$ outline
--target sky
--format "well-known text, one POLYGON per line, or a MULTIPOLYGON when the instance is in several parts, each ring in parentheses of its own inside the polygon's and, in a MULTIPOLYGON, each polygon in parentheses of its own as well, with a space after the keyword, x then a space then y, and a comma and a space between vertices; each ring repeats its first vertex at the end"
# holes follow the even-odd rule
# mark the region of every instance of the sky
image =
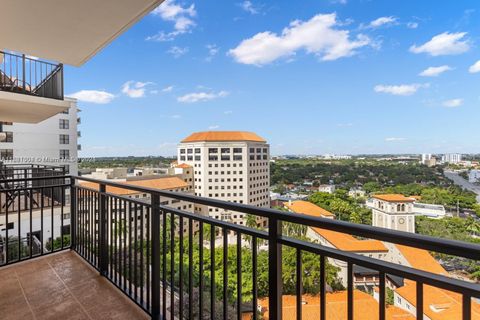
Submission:
POLYGON ((449 152, 480 153, 479 135, 480 103, 480 3, 476 1, 439 1, 327 0, 271 1, 167 0, 80 68, 66 66, 65 81, 66 94, 78 99, 81 110, 81 157, 102 156, 174 156, 178 142, 193 132, 213 130, 238 130, 255 132, 270 142, 272 155, 305 154, 444 153, 449 152))

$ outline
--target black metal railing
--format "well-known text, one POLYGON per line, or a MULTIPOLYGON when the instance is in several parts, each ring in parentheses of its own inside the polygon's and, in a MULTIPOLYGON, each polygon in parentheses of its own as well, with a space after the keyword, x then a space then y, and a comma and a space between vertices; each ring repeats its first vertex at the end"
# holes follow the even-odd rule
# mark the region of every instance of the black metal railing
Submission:
MULTIPOLYGON (((172 192, 80 177, 55 177, 56 185, 24 188, 39 191, 57 188, 70 194, 69 201, 43 203, 38 207, 30 205, 26 211, 15 211, 14 216, 23 214, 30 218, 25 231, 19 233, 15 249, 3 244, 3 252, 8 251, 6 264, 68 248, 74 250, 154 319, 242 319, 247 312, 253 319, 261 319, 258 300, 268 300, 269 319, 282 319, 282 297, 287 291, 296 296, 296 319, 302 319, 304 285, 313 275, 303 263, 304 256, 313 255, 317 262, 313 268, 318 268, 313 283, 318 287, 320 320, 330 319, 327 302, 328 272, 330 259, 342 261, 347 265, 346 287, 347 291, 346 314, 348 319, 354 319, 355 302, 354 295, 354 267, 358 266, 378 272, 378 310, 370 310, 373 319, 386 319, 387 297, 386 276, 391 275, 414 281, 416 285, 416 315, 418 320, 424 317, 424 287, 430 286, 459 294, 462 319, 472 319, 472 305, 480 296, 480 284, 473 283, 321 245, 304 239, 282 235, 282 224, 294 224, 325 229, 470 259, 480 261, 480 245, 418 235, 368 226, 198 197, 184 193, 172 192), (268 221, 268 230, 245 226, 215 219, 192 211, 203 206, 261 217, 268 221), (50 218, 51 230, 61 231, 32 239, 30 235, 35 234, 36 219, 42 219, 41 227, 47 214, 50 218), (294 262, 293 284, 286 284, 282 278, 286 264, 294 262), (287 251, 295 253, 291 262, 284 260, 287 251), (22 254, 12 255, 17 246, 22 254), (63 219, 66 212, 71 215, 70 220, 63 219), (41 209, 32 217, 33 209, 41 209), (28 248, 23 250, 22 243, 26 243, 28 248)), ((18 218, 18 224, 25 225, 22 219, 18 218)), ((28 178, 32 181, 43 178, 28 178)), ((9 190, 0 190, 1 195, 9 190)))
POLYGON ((63 65, 39 60, 36 58, 18 54, 0 51, 0 91, 5 91, 30 95, 61 100, 64 100, 63 75, 63 65))
POLYGON ((70 190, 70 178, 65 176, 63 168, 38 165, 23 165, 5 166, 1 165, 0 170, 0 266, 14 263, 70 248, 70 207, 68 206, 70 190))

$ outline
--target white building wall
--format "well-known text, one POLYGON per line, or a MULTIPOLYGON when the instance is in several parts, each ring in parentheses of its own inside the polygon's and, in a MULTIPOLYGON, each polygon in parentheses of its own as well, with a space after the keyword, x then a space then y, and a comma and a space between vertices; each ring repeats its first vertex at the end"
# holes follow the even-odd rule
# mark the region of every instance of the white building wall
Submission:
POLYGON ((77 161, 78 157, 77 104, 75 99, 64 98, 71 103, 68 113, 61 113, 37 124, 14 123, 10 125, 3 125, 3 131, 13 133, 13 142, 4 142, 0 143, 0 150, 13 150, 13 159, 3 162, 15 164, 32 164, 62 166, 67 166, 71 175, 78 175, 78 166, 77 161), (68 135, 68 144, 60 144, 60 135, 68 135), (60 124, 61 119, 68 121, 68 129, 61 129, 60 124), (68 150, 69 159, 61 159, 61 150, 68 150))
MULTIPOLYGON (((204 141, 205 142, 182 143, 178 146, 177 163, 184 163, 192 166, 194 171, 194 181, 195 195, 233 202, 252 205, 260 207, 270 207, 269 191, 270 183, 270 175, 269 162, 270 156, 268 144, 259 142, 239 141, 214 142, 204 141)), ((231 212, 217 208, 208 208, 208 215, 214 218, 228 220, 238 224, 245 224, 245 213, 231 212)))

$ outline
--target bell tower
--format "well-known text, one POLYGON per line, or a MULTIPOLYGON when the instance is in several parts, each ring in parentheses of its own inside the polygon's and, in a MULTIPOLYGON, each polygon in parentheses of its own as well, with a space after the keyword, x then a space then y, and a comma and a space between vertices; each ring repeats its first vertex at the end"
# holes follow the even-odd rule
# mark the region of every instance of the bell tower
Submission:
POLYGON ((415 215, 413 212, 413 204, 416 200, 413 198, 406 197, 400 194, 385 194, 381 195, 373 195, 372 220, 372 225, 374 226, 386 228, 394 230, 409 232, 415 233, 415 215))

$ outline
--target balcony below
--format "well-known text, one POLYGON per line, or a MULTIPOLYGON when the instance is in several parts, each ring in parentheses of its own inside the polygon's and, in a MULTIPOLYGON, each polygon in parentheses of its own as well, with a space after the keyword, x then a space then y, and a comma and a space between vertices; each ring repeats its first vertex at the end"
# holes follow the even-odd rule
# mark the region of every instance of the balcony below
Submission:
POLYGON ((0 313, 3 320, 54 319, 148 319, 150 317, 104 277, 100 276, 98 272, 75 253, 70 251, 62 252, 31 260, 0 269, 0 313))
POLYGON ((40 60, 36 58, 9 52, 0 51, 0 113, 3 121, 9 122, 38 123, 68 109, 70 104, 68 101, 64 101, 63 76, 63 65, 40 60))

